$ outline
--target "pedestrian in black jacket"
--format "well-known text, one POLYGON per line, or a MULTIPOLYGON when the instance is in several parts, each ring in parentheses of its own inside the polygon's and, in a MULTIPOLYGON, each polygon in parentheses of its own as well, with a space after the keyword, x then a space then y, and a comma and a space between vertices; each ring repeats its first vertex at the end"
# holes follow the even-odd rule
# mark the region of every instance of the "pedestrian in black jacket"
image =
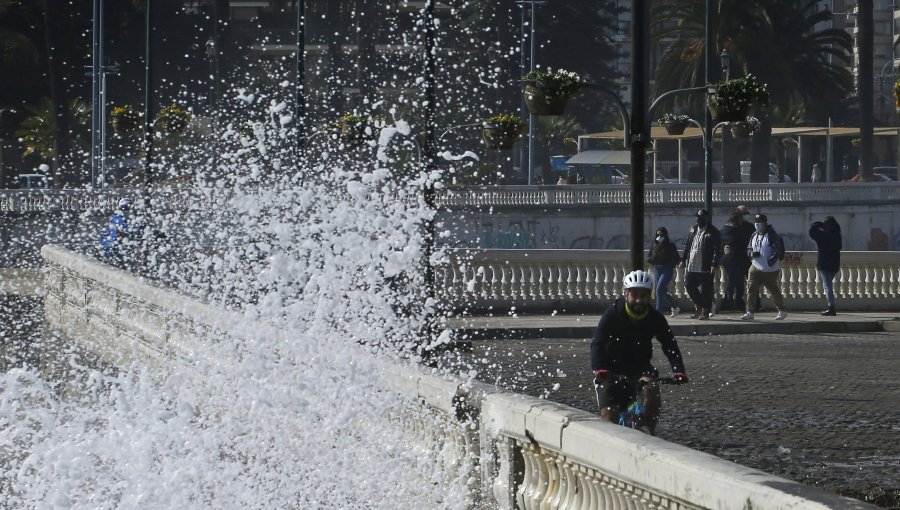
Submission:
POLYGON ((696 308, 695 312, 691 317, 695 319, 708 320, 713 303, 714 289, 714 277, 719 265, 721 253, 721 243, 720 234, 717 228, 710 224, 708 211, 701 209, 697 213, 697 222, 690 230, 683 250, 682 261, 679 266, 686 268, 685 289, 696 308))
POLYGON ((676 317, 680 310, 675 301, 668 292, 668 285, 673 280, 675 268, 680 261, 680 257, 676 245, 669 239, 668 230, 664 227, 659 227, 656 231, 655 239, 648 253, 648 262, 653 266, 654 280, 654 286, 656 294, 656 301, 655 306, 657 311, 663 314, 666 306, 670 309, 672 318, 676 317))
POLYGON ((743 220, 744 212, 736 210, 729 215, 728 221, 721 230, 721 237, 723 248, 721 263, 725 271, 726 279, 726 286, 722 304, 722 310, 734 309, 744 310, 746 306, 744 300, 745 284, 751 261, 746 249, 754 230, 753 225, 743 220))
POLYGON ((832 216, 827 216, 824 222, 817 221, 812 223, 809 230, 810 237, 816 242, 818 251, 817 266, 826 296, 828 308, 820 313, 824 316, 836 316, 835 299, 833 289, 833 281, 840 268, 840 252, 842 248, 842 236, 840 226, 832 216))

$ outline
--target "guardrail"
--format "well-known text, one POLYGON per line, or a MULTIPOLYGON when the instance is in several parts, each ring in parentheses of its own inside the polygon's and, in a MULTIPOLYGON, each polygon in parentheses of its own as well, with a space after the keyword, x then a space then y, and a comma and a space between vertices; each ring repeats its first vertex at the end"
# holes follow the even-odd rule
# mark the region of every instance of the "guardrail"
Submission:
MULTIPOLYGON (((630 187, 626 185, 568 185, 564 186, 456 186, 443 189, 436 197, 437 207, 525 206, 546 207, 589 206, 605 206, 616 207, 630 203, 630 187)), ((876 183, 730 184, 714 184, 712 202, 731 204, 793 204, 797 202, 860 203, 897 202, 900 198, 900 182, 882 182, 876 183)), ((645 203, 648 207, 674 205, 700 205, 704 203, 705 192, 703 184, 648 184, 645 188, 645 203)))
MULTIPOLYGON (((516 186, 454 186, 443 188, 436 193, 436 206, 441 207, 515 206, 559 207, 585 205, 598 206, 619 206, 630 203, 630 189, 628 185, 516 186)), ((716 184, 713 189, 713 202, 739 204, 790 204, 798 202, 857 203, 897 202, 900 198, 900 182, 872 183, 716 184)), ((20 212, 79 211, 95 210, 114 211, 120 197, 129 196, 135 199, 142 194, 142 190, 116 189, 95 190, 0 190, 0 212, 20 212)), ((698 205, 704 202, 704 186, 700 184, 647 184, 645 190, 645 204, 650 207, 672 205, 698 205)), ((199 207, 216 198, 223 198, 230 195, 229 190, 214 188, 194 188, 176 189, 152 189, 147 196, 155 203, 170 209, 199 207)))
MULTIPOLYGON (((448 259, 435 269, 436 287, 444 300, 457 307, 481 308, 519 305, 545 307, 556 302, 592 304, 610 300, 620 295, 622 278, 630 271, 629 252, 625 250, 448 250, 448 259)), ((834 281, 834 291, 841 310, 892 310, 900 307, 900 252, 857 252, 849 251, 841 253, 841 268, 834 281)), ((781 288, 789 309, 801 310, 822 308, 824 295, 816 266, 816 252, 787 252, 781 271, 781 288)), ((684 269, 678 269, 671 294, 683 304, 688 305, 688 297, 684 287, 684 269)), ((715 278, 717 300, 725 295, 725 269, 720 269, 715 278)))
MULTIPOLYGON (((595 415, 541 399, 511 393, 489 385, 436 376, 421 367, 377 359, 379 383, 402 396, 410 411, 384 418, 394 420, 427 452, 441 452, 443 468, 471 476, 471 507, 504 509, 592 508, 640 510, 665 509, 862 509, 875 507, 777 477, 602 421, 595 415)), ((238 330, 234 316, 173 292, 151 286, 126 273, 60 247, 44 246, 41 251, 47 263, 45 309, 48 322, 71 338, 90 338, 91 346, 110 362, 121 364, 136 360, 158 367, 165 361, 212 350, 210 343, 231 335, 271 339, 279 334, 276 328, 257 323, 238 330)))

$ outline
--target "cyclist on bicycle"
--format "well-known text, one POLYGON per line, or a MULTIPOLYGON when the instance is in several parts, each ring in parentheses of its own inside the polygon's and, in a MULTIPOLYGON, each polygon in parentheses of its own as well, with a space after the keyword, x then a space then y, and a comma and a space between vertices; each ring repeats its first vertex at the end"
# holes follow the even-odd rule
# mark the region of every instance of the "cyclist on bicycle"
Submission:
POLYGON ((644 411, 641 422, 635 427, 654 435, 661 405, 658 383, 659 372, 652 364, 653 336, 659 341, 670 364, 676 385, 688 382, 682 357, 675 338, 665 317, 650 305, 653 280, 649 274, 637 269, 624 277, 624 296, 620 297, 606 311, 600 320, 591 345, 591 355, 596 393, 601 417, 617 423, 620 415, 634 399, 639 389, 643 391, 644 411))

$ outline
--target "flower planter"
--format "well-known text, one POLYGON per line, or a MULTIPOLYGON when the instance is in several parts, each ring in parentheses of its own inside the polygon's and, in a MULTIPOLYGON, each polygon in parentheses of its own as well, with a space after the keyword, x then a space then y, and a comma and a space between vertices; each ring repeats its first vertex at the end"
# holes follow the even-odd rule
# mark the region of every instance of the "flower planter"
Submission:
POLYGON ((714 122, 735 122, 744 120, 749 113, 749 108, 739 109, 729 108, 727 107, 723 108, 708 101, 707 106, 714 122))
POLYGON ((114 133, 121 135, 126 134, 131 132, 137 128, 137 123, 129 119, 121 118, 113 118, 110 123, 113 129, 114 133))
POLYGON ((505 150, 512 149, 519 134, 518 132, 505 127, 494 124, 484 124, 482 128, 482 135, 487 149, 492 149, 505 150))
POLYGON ((559 94, 552 89, 540 87, 535 81, 526 81, 525 94, 525 100, 529 113, 536 115, 558 116, 563 114, 571 95, 559 94))
POLYGON ((682 135, 688 125, 688 121, 676 120, 671 120, 663 122, 663 124, 668 134, 673 136, 682 135))
POLYGON ((360 142, 366 138, 366 124, 361 122, 343 122, 341 125, 340 137, 344 140, 350 142, 360 142))
POLYGON ((736 138, 748 138, 753 135, 753 131, 747 126, 739 124, 734 124, 729 126, 732 136, 736 138))

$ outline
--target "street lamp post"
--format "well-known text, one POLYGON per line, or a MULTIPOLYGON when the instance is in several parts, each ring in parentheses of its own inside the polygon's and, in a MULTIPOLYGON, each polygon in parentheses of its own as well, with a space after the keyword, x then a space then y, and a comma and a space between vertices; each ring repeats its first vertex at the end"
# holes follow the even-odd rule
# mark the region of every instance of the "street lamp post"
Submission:
MULTIPOLYGON (((209 78, 210 82, 209 95, 209 104, 211 143, 212 149, 211 162, 212 178, 217 178, 218 155, 216 126, 217 128, 217 113, 216 109, 217 93, 217 53, 216 42, 213 36, 206 42, 206 51, 209 62, 209 78)), ((216 32, 214 28, 213 34, 216 32)))
MULTIPOLYGON (((517 0, 516 2, 522 9, 523 37, 524 35, 524 26, 526 18, 525 11, 525 5, 530 3, 530 22, 529 27, 530 31, 529 40, 530 45, 529 60, 529 70, 534 71, 536 67, 536 6, 541 6, 546 4, 548 0, 517 0)), ((529 112, 528 141, 527 155, 528 183, 530 186, 534 181, 534 166, 535 150, 534 141, 536 120, 534 115, 529 112)), ((523 38, 523 47, 521 51, 521 69, 523 75, 525 66, 524 37, 523 38)), ((526 111, 523 100, 522 107, 523 114, 526 111)))
POLYGON ((153 105, 152 82, 152 32, 153 28, 152 17, 152 12, 153 0, 146 0, 145 25, 145 85, 144 124, 145 176, 145 187, 149 188, 152 184, 153 144, 153 136, 152 125, 154 112, 153 105))
POLYGON ((4 153, 5 145, 5 138, 3 130, 3 118, 7 112, 15 114, 17 110, 9 108, 0 108, 0 189, 6 188, 5 183, 4 153))

